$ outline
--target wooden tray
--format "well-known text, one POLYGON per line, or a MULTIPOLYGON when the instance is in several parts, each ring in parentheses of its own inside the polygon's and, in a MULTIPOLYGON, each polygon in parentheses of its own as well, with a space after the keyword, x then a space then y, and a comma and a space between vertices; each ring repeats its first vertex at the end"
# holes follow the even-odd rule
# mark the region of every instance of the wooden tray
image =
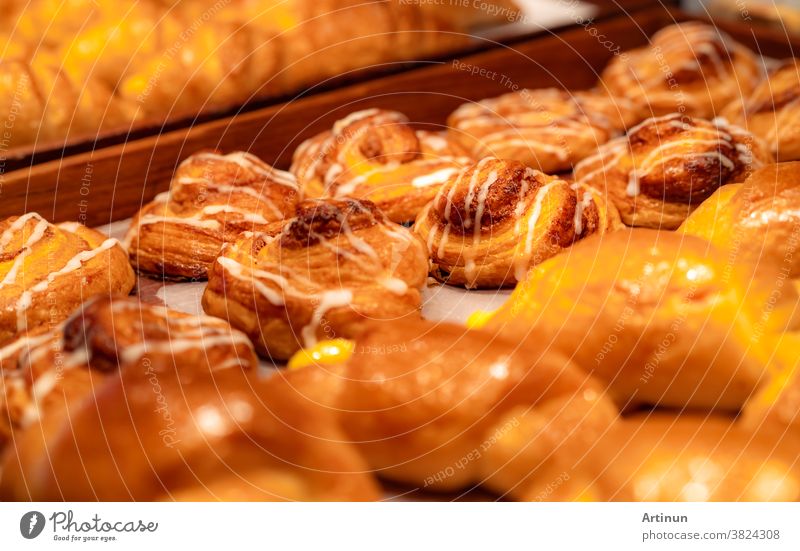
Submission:
MULTIPOLYGON (((449 113, 464 101, 482 99, 523 87, 534 88, 552 86, 574 89, 591 87, 614 52, 602 45, 602 41, 624 50, 645 44, 657 29, 690 17, 679 11, 659 6, 588 23, 573 25, 558 32, 500 45, 496 48, 447 61, 432 62, 428 66, 229 117, 166 132, 12 171, 0 177, 0 218, 35 210, 53 221, 77 220, 93 227, 129 217, 157 193, 166 190, 177 163, 200 149, 248 150, 270 163, 286 168, 296 145, 350 111, 370 107, 395 109, 406 113, 413 121, 431 128, 441 127, 449 113), (483 69, 483 77, 472 74, 483 69)), ((800 42, 776 31, 734 23, 719 23, 720 27, 758 52, 771 57, 789 57, 800 47, 800 42)))

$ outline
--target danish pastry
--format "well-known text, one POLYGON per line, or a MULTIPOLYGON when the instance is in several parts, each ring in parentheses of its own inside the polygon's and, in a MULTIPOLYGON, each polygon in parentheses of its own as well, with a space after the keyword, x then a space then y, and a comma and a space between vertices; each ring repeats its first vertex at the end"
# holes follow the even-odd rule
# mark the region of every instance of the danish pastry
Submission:
POLYGON ((742 98, 735 100, 722 111, 721 115, 733 123, 746 128, 751 132, 764 140, 778 161, 800 160, 800 64, 793 59, 784 62, 770 74, 768 78, 760 82, 750 94, 742 98))
POLYGON ((347 336, 354 326, 368 319, 395 319, 409 316, 418 317, 421 304, 421 289, 427 280, 428 262, 423 243, 409 230, 388 220, 371 202, 352 199, 334 200, 307 200, 298 206, 295 214, 276 234, 245 232, 234 243, 226 245, 210 269, 208 285, 203 296, 203 306, 206 312, 226 319, 249 335, 260 352, 279 360, 287 358, 303 346, 311 346, 319 339, 347 336))
POLYGON ((159 195, 136 216, 126 239, 134 267, 140 271, 164 277, 205 279, 208 266, 218 255, 223 243, 231 242, 243 231, 263 231, 271 224, 290 217, 301 197, 299 188, 292 174, 272 168, 250 153, 236 152, 225 155, 211 152, 203 152, 190 156, 176 169, 169 191, 159 195))
POLYGON ((575 163, 595 152, 598 146, 617 136, 629 126, 641 120, 625 98, 614 99, 596 90, 571 92, 559 89, 550 88, 531 90, 527 89, 474 103, 463 104, 447 118, 452 138, 460 142, 478 159, 488 156, 520 160, 529 166, 550 174, 571 170, 575 163))
POLYGON ((335 123, 332 130, 324 132, 302 143, 295 152, 291 169, 308 196, 340 198, 345 197, 363 198, 375 203, 393 222, 403 223, 413 221, 417 214, 433 197, 441 185, 469 161, 468 153, 442 133, 412 129, 406 116, 398 112, 375 109, 368 109, 353 113, 335 123))
POLYGON ((641 404, 737 411, 767 379, 775 335, 799 325, 798 295, 791 286, 782 286, 772 273, 744 263, 729 263, 728 255, 703 239, 677 233, 635 229, 590 238, 574 245, 570 255, 559 255, 533 268, 504 305, 493 313, 473 316, 470 324, 522 342, 544 342, 569 355, 580 366, 609 384, 610 393, 621 406, 627 408, 641 404))
POLYGON ((617 207, 624 223, 628 225, 665 229, 676 229, 701 202, 709 197, 722 185, 742 181, 750 171, 772 161, 771 156, 762 142, 747 132, 720 119, 709 121, 673 114, 647 120, 630 130, 627 136, 616 139, 600 147, 596 154, 581 161, 575 168, 574 176, 577 182, 595 188, 617 207))
POLYGON ((0 345, 7 343, 18 335, 32 332, 46 326, 51 327, 66 318, 85 300, 95 295, 127 295, 135 285, 135 277, 124 250, 116 239, 107 238, 98 232, 76 223, 51 224, 35 212, 9 218, 0 223, 0 339, 0 345))
POLYGON ((654 34, 647 46, 625 52, 613 59, 601 73, 602 85, 615 97, 626 97, 638 107, 641 118, 666 115, 674 113, 710 119, 718 115, 727 104, 741 96, 747 96, 764 73, 764 67, 755 54, 723 32, 713 26, 698 22, 684 22, 667 27, 654 34))
POLYGON ((426 241, 432 264, 431 274, 438 280, 454 285, 495 288, 514 284, 524 279, 529 268, 553 256, 585 236, 604 233, 622 227, 618 213, 593 188, 570 184, 560 178, 549 176, 527 167, 520 162, 487 157, 451 178, 439 191, 436 197, 419 215, 413 230, 426 241))

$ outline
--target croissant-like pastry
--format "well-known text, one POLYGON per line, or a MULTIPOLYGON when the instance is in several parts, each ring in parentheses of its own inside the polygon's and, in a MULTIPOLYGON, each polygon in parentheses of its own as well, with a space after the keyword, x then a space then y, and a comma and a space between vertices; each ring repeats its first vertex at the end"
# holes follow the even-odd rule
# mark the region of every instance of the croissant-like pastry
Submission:
POLYGON ((311 346, 319 339, 348 335, 355 325, 369 319, 393 319, 419 316, 422 288, 427 281, 428 262, 423 243, 409 230, 391 222, 371 202, 352 199, 339 200, 308 200, 299 205, 293 217, 275 234, 246 232, 233 243, 225 246, 209 271, 209 281, 202 300, 206 312, 226 319, 249 335, 260 352, 278 360, 286 359, 303 346, 311 346))
POLYGON ((12 217, 0 222, 0 345, 7 343, 16 336, 47 326, 51 327, 69 316, 82 302, 95 295, 128 295, 135 283, 135 277, 124 250, 116 239, 108 238, 96 231, 76 223, 51 224, 35 212, 16 217, 12 217))
POLYGON ((763 142, 747 132, 720 119, 709 121, 672 114, 663 117, 649 119, 630 130, 627 136, 616 139, 600 147, 596 154, 581 161, 575 168, 574 176, 577 182, 597 189, 617 207, 624 223, 628 225, 665 229, 676 229, 701 202, 709 197, 722 185, 742 181, 750 171, 773 161, 763 142))
POLYGON ((666 115, 674 113, 712 119, 731 101, 741 96, 747 96, 763 75, 763 65, 755 54, 715 27, 704 23, 690 21, 669 26, 657 32, 647 46, 625 52, 612 60, 603 71, 601 77, 602 85, 615 97, 626 97, 638 106, 641 118, 666 115))
POLYGON ((555 255, 585 236, 602 233, 623 227, 614 206, 606 203, 600 194, 587 186, 575 185, 527 167, 520 162, 487 157, 454 176, 440 189, 436 197, 419 215, 413 230, 426 241, 432 264, 431 274, 438 280, 454 285, 495 288, 514 284, 524 279, 529 268, 555 255))
POLYGON ((721 115, 732 123, 742 126, 765 141, 778 161, 800 160, 800 64, 794 59, 785 61, 765 79, 759 83, 751 93, 734 101, 723 110, 721 115))
POLYGON ((367 199, 374 203, 394 222, 403 223, 413 221, 418 213, 434 196, 441 185, 470 161, 466 151, 442 133, 412 129, 406 116, 398 112, 375 109, 369 109, 353 113, 335 123, 332 130, 324 132, 302 143, 295 152, 291 169, 296 176, 306 194, 311 197, 350 197, 367 199))
POLYGON ((559 255, 533 268, 504 305, 493 313, 473 316, 471 324, 521 342, 545 343, 570 355, 579 366, 606 382, 613 397, 623 408, 640 404, 702 408, 708 410, 739 410, 766 379, 773 351, 771 337, 800 325, 797 292, 788 284, 775 293, 778 284, 772 273, 744 264, 730 264, 728 254, 702 239, 677 233, 635 229, 589 238, 573 246, 569 255, 559 255))
POLYGON ((451 137, 460 142, 478 159, 488 156, 520 160, 527 165, 547 173, 570 171, 575 163, 595 152, 598 146, 617 136, 628 127, 640 120, 625 97, 615 99, 595 90, 572 92, 551 88, 530 90, 526 89, 475 103, 463 104, 447 118, 451 137))
POLYGON ((248 338, 219 319, 186 315, 131 300, 100 299, 88 305, 40 345, 28 348, 16 372, 4 370, 5 389, 17 388, 16 403, 26 396, 29 400, 20 417, 13 402, 7 401, 5 417, 12 419, 13 443, 6 450, 0 493, 3 499, 22 500, 277 500, 353 500, 378 498, 375 483, 351 447, 338 443, 343 439, 325 413, 299 401, 278 377, 266 384, 248 373, 258 364, 248 338), (307 438, 310 429, 322 438, 307 438))
POLYGON ((211 152, 196 153, 183 161, 174 174, 169 191, 157 196, 154 201, 144 207, 134 219, 126 239, 134 267, 140 271, 165 277, 184 278, 205 278, 208 266, 214 261, 224 243, 231 242, 243 231, 263 231, 273 223, 292 216, 301 196, 297 183, 290 173, 275 169, 249 153, 236 152, 225 155, 211 152))

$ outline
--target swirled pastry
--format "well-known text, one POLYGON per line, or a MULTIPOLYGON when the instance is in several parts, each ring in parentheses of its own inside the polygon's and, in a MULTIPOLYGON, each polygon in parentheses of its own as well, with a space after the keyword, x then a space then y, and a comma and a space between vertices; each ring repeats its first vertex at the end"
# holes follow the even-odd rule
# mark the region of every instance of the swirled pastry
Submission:
POLYGON ((98 232, 76 223, 51 224, 35 212, 9 218, 0 223, 0 346, 19 335, 47 326, 51 327, 69 316, 82 302, 95 295, 127 295, 135 285, 135 277, 124 250, 116 239, 107 238, 98 232))
POLYGON ((478 159, 488 156, 520 160, 529 166, 550 173, 569 171, 575 163, 595 152, 598 146, 617 136, 629 126, 639 121, 628 101, 623 98, 614 99, 598 91, 585 91, 571 92, 553 88, 531 90, 527 89, 474 103, 463 104, 447 118, 451 137, 460 142, 478 159))
POLYGON ((764 73, 763 66, 754 53, 715 27, 698 22, 686 22, 667 27, 654 34, 648 46, 626 52, 614 58, 601 74, 602 85, 614 96, 626 97, 639 107, 641 118, 677 113, 704 118, 714 118, 731 101, 741 96, 747 96, 764 73))
POLYGON ((492 314, 473 317, 472 324, 522 342, 545 343, 570 355, 577 364, 608 384, 611 393, 622 407, 639 404, 702 408, 709 410, 738 410, 768 377, 774 342, 769 338, 799 325, 798 295, 791 286, 780 286, 773 274, 744 263, 731 264, 726 253, 702 239, 673 232, 636 229, 590 238, 574 245, 570 255, 559 255, 533 268, 504 305, 492 314))
POLYGON ((409 230, 391 222, 371 202, 352 199, 338 200, 309 200, 300 204, 295 214, 279 232, 271 234, 247 232, 232 244, 226 245, 209 270, 209 282, 203 297, 203 307, 207 313, 225 318, 252 338, 259 350, 275 359, 286 359, 303 346, 311 346, 320 338, 347 336, 354 326, 368 319, 395 319, 409 316, 418 317, 421 303, 421 289, 427 280, 428 262, 423 243, 409 230))
POLYGON ((324 132, 302 143, 295 152, 291 169, 296 176, 306 194, 311 197, 350 197, 367 199, 376 204, 392 221, 400 223, 412 221, 423 206, 429 202, 443 183, 469 161, 468 153, 442 133, 412 129, 406 116, 398 112, 375 109, 369 109, 353 113, 335 123, 331 131, 324 132))
POLYGON ((756 263, 770 265, 785 277, 794 278, 800 277, 800 162, 786 162, 767 166, 753 172, 743 183, 724 186, 697 208, 680 227, 681 231, 707 239, 723 250, 729 251, 730 261, 756 263))
POLYGON ((577 182, 595 188, 617 207, 626 225, 666 229, 676 229, 694 209, 723 185, 743 181, 749 172, 773 160, 762 141, 747 132, 720 119, 709 121, 674 114, 647 120, 630 130, 627 136, 616 139, 602 146, 596 154, 581 161, 575 168, 574 176, 577 182))
POLYGON ((205 152, 190 156, 176 170, 169 191, 159 195, 135 217, 127 237, 132 263, 137 270, 165 277, 188 278, 205 278, 208 265, 215 259, 224 243, 231 242, 243 231, 263 231, 271 224, 290 217, 302 195, 293 176, 289 173, 275 169, 248 153, 236 152, 225 155, 211 152, 205 152))
POLYGON ((750 94, 734 101, 723 110, 721 115, 733 123, 742 126, 765 141, 773 154, 779 161, 800 160, 800 65, 794 58, 784 62, 764 80, 760 82, 750 94))
POLYGON ((502 287, 523 280, 529 268, 553 256, 585 236, 604 233, 622 226, 615 208, 605 202, 599 193, 588 187, 569 183, 527 167, 520 162, 487 157, 451 178, 441 189, 433 201, 420 214, 413 229, 426 241, 432 264, 431 274, 442 282, 469 287, 502 287))

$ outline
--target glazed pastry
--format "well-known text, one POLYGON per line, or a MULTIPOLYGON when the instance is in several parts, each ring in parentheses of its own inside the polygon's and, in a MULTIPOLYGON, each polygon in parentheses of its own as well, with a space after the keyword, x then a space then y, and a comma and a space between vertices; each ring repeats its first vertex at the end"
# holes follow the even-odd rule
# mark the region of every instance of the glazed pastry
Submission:
POLYGON ((203 297, 203 307, 207 313, 225 318, 249 335, 260 352, 279 360, 286 359, 303 346, 312 346, 318 339, 347 336, 355 326, 369 319, 394 319, 419 316, 422 288, 427 280, 428 262, 423 243, 407 229, 391 222, 371 202, 352 199, 305 201, 299 205, 294 216, 276 234, 245 232, 233 243, 225 246, 209 271, 209 282, 203 297))
POLYGON ((159 195, 134 218, 126 240, 134 267, 139 271, 163 277, 205 279, 208 266, 215 259, 224 243, 234 241, 241 231, 263 231, 275 222, 280 222, 292 215, 301 195, 294 177, 289 173, 275 169, 254 156, 244 152, 236 152, 225 155, 204 151, 191 156, 181 163, 173 177, 169 191, 159 195))
POLYGON ((353 113, 335 123, 332 130, 324 132, 302 143, 295 152, 291 169, 296 176, 306 194, 311 197, 350 197, 367 199, 376 204, 392 221, 400 223, 413 221, 420 210, 433 198, 440 186, 470 160, 465 150, 441 133, 413 129, 405 116, 398 112, 372 109, 353 113))
POLYGON ((382 477, 423 490, 452 491, 478 484, 485 479, 482 458, 501 436, 515 427, 518 421, 506 413, 520 409, 539 421, 541 430, 528 440, 529 449, 543 461, 562 446, 591 445, 617 417, 616 407, 605 397, 599 385, 565 358, 542 347, 529 348, 486 332, 466 330, 454 324, 407 320, 374 324, 363 327, 350 352, 337 361, 290 370, 285 376, 288 383, 309 402, 320 404, 336 416, 344 432, 366 459, 371 469, 382 477))
POLYGON ((555 255, 585 236, 604 233, 622 227, 616 208, 605 203, 601 195, 589 187, 570 184, 564 180, 543 174, 518 162, 487 157, 454 176, 440 189, 436 197, 419 215, 414 230, 427 244, 432 264, 431 275, 447 284, 492 288, 513 285, 524 279, 529 268, 555 255))
POLYGON ((628 408, 641 404, 737 411, 767 379, 774 343, 768 338, 800 325, 797 292, 790 286, 781 286, 772 273, 744 263, 729 263, 727 251, 719 250, 703 239, 678 233, 636 229, 590 238, 574 245, 569 255, 559 255, 533 268, 504 305, 492 313, 472 316, 471 324, 521 342, 544 343, 569 355, 577 364, 608 384, 610 393, 621 407, 628 408))
POLYGON ((690 21, 669 26, 655 33, 647 46, 629 51, 615 57, 603 71, 601 77, 602 85, 612 96, 628 98, 639 108, 640 118, 666 115, 674 113, 710 119, 718 115, 725 106, 738 97, 748 95, 764 73, 763 64, 755 54, 715 27, 703 23, 690 21))
POLYGON ((627 136, 616 139, 600 147, 598 153, 585 159, 576 166, 574 175, 577 182, 595 188, 617 207, 626 225, 675 230, 701 202, 709 197, 722 185, 743 181, 750 171, 772 161, 771 156, 762 142, 747 132, 720 119, 711 122, 673 114, 647 120, 630 130, 627 136))
POLYGON ((640 120, 625 97, 614 99, 597 90, 571 92, 553 88, 531 90, 527 89, 474 103, 463 104, 447 118, 452 138, 462 143, 478 159, 488 156, 518 160, 533 168, 549 173, 570 171, 575 163, 595 152, 598 147, 640 120))
POLYGON ((116 239, 107 238, 98 232, 76 223, 51 224, 36 213, 29 213, 22 216, 8 218, 0 223, 0 338, 0 345, 7 343, 18 335, 32 332, 43 327, 51 327, 68 317, 82 302, 95 295, 128 295, 135 283, 135 277, 124 251, 116 239))
POLYGON ((190 316, 129 300, 100 300, 88 305, 41 345, 29 348, 16 372, 4 372, 4 381, 14 381, 28 399, 21 416, 14 417, 15 407, 7 406, 6 411, 12 413, 14 441, 5 454, 0 496, 8 500, 86 501, 155 500, 353 500, 378 498, 375 485, 352 448, 339 442, 342 438, 325 414, 299 401, 280 379, 265 383, 249 373, 257 364, 249 339, 219 319, 190 316), (315 440, 304 436, 312 428, 322 438, 315 440))
POLYGON ((683 232, 705 238, 730 253, 731 261, 757 263, 774 266, 778 272, 789 278, 800 278, 800 237, 798 233, 800 222, 800 162, 788 162, 767 166, 755 171, 741 184, 724 186, 697 208, 679 228, 683 232))
POLYGON ((800 66, 795 59, 785 61, 764 80, 760 82, 750 94, 734 101, 720 113, 732 123, 742 126, 765 141, 773 154, 779 161, 800 160, 800 66))

